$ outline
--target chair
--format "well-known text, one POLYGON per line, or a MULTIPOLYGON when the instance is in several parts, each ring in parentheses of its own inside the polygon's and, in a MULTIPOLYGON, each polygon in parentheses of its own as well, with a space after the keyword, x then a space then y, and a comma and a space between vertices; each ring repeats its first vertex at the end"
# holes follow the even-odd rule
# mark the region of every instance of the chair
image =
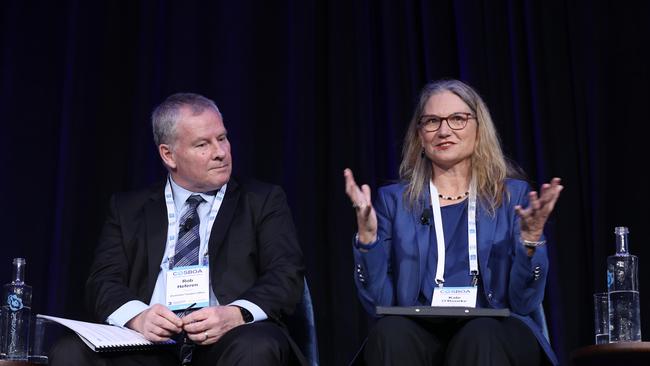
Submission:
POLYGON ((312 366, 319 366, 319 356, 315 321, 311 296, 306 278, 305 278, 302 298, 294 313, 285 320, 292 337, 299 347, 308 362, 312 366))

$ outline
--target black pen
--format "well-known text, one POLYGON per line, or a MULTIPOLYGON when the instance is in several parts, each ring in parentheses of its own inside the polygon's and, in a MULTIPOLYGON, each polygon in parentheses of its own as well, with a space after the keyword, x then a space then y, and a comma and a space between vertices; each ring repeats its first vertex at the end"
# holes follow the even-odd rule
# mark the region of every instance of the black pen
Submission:
POLYGON ((181 318, 187 315, 188 311, 192 309, 196 304, 197 303, 193 303, 190 305, 185 309, 181 312, 180 316, 181 318))
MULTIPOLYGON (((188 312, 197 304, 195 302, 188 306, 188 307, 178 314, 179 318, 183 318, 188 315, 188 312)), ((187 336, 186 332, 182 327, 180 334, 182 340, 183 338, 183 344, 184 346, 189 343, 191 343, 191 341, 187 336)))

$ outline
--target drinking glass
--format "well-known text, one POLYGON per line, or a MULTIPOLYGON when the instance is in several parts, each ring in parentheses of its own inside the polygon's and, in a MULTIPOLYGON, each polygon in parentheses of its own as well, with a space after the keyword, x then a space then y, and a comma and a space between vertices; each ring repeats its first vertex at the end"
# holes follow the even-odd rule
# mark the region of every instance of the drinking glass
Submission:
POLYGON ((594 315, 595 337, 595 344, 605 344, 609 343, 609 301, 607 292, 601 293, 594 293, 594 315))

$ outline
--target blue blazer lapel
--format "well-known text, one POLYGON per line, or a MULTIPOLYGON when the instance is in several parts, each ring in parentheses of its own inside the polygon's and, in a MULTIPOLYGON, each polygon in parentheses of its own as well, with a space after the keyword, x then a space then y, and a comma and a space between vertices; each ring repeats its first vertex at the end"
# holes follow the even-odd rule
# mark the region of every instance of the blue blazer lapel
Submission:
POLYGON ((415 284, 417 287, 410 292, 413 294, 412 303, 416 303, 422 285, 421 281, 424 280, 423 272, 426 270, 426 265, 429 248, 431 244, 431 234, 433 230, 433 214, 429 215, 426 223, 423 223, 422 218, 425 210, 431 212, 430 194, 428 186, 422 191, 424 192, 418 206, 423 208, 421 209, 413 210, 412 214, 419 255, 417 272, 420 283, 415 284))
MULTIPOLYGON (((477 210, 477 242, 479 261, 480 276, 489 281, 489 275, 488 268, 491 249, 493 240, 496 230, 496 217, 491 215, 483 209, 479 203, 477 210)), ((489 282, 483 282, 485 286, 489 282)))

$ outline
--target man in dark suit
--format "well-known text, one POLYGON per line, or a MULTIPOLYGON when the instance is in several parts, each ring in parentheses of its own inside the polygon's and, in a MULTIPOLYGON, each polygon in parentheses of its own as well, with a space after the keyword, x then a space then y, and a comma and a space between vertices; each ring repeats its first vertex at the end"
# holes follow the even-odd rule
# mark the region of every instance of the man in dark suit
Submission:
POLYGON ((284 193, 279 187, 257 182, 239 182, 231 177, 232 167, 230 145, 220 112, 211 100, 197 94, 181 93, 168 97, 152 114, 154 139, 163 162, 169 173, 166 180, 146 190, 113 195, 107 219, 99 241, 86 290, 89 307, 97 321, 135 329, 151 341, 158 342, 174 339, 180 343, 191 343, 190 347, 168 347, 164 351, 119 353, 108 356, 93 353, 75 337, 68 337, 51 351, 51 364, 116 364, 176 365, 191 358, 193 365, 283 365, 305 362, 282 324, 282 316, 292 312, 302 293, 303 279, 302 257, 291 215, 284 193), (175 311, 198 303, 204 307, 187 314, 175 311))

